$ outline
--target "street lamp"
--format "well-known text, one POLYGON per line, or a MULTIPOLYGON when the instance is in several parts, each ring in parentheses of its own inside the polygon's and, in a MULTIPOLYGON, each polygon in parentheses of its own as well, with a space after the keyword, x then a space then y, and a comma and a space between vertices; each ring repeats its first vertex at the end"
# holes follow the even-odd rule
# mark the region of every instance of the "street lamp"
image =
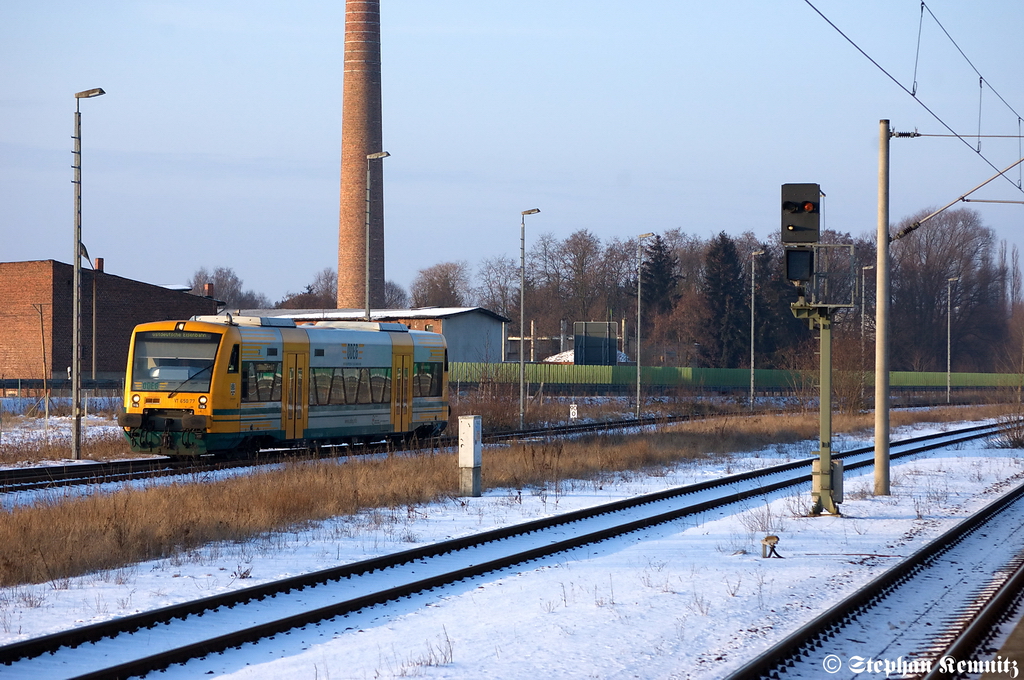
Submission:
POLYGON ((391 156, 387 151, 367 154, 365 217, 365 277, 364 281, 365 299, 365 319, 368 323, 371 319, 370 304, 370 225, 371 203, 371 166, 370 161, 381 159, 391 156))
POLYGON ((752 411, 754 404, 754 396, 755 376, 754 372, 755 360, 755 292, 756 256, 764 254, 765 250, 758 250, 751 253, 751 308, 750 331, 750 385, 749 406, 752 411))
POLYGON ((947 279, 947 372, 947 405, 951 400, 951 313, 952 309, 951 304, 951 291, 952 283, 960 280, 959 276, 955 277, 951 277, 947 279))
POLYGON ((521 211, 521 256, 520 279, 520 321, 519 334, 520 338, 519 359, 519 429, 523 430, 525 426, 525 342, 524 338, 525 318, 524 308, 525 294, 525 216, 540 213, 539 208, 521 211))
POLYGON ((74 123, 73 167, 74 171, 73 183, 75 187, 74 206, 73 279, 73 330, 72 353, 72 408, 73 426, 71 454, 73 459, 81 459, 82 427, 81 389, 81 261, 82 253, 81 222, 81 129, 80 100, 106 94, 100 87, 76 93, 76 107, 74 123))
POLYGON ((653 232, 638 235, 637 264, 638 279, 637 284, 637 317, 636 340, 636 417, 639 422, 641 414, 641 363, 640 359, 641 339, 641 295, 642 273, 642 245, 644 239, 654 236, 653 232))

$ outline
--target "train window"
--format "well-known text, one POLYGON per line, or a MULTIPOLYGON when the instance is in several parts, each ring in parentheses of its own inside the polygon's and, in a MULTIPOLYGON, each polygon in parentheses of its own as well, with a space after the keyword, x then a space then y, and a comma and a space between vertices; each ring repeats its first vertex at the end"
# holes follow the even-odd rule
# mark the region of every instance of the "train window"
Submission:
POLYGON ((248 402, 272 402, 281 400, 281 362, 244 362, 243 367, 245 385, 242 391, 242 400, 248 402))
POLYGON ((309 400, 311 405, 325 405, 338 402, 332 402, 332 383, 334 375, 334 369, 328 368, 310 368, 310 388, 309 400))
POLYGON ((233 345, 227 369, 227 373, 239 373, 239 344, 233 345))
POLYGON ((343 369, 337 368, 335 369, 326 369, 332 371, 331 384, 328 403, 333 404, 346 404, 345 389, 345 381, 343 373, 343 369))
POLYGON ((209 391, 220 338, 219 334, 203 332, 179 331, 147 331, 136 333, 132 363, 132 389, 139 390, 189 392, 205 392, 209 391))
POLYGON ((423 362, 414 364, 413 387, 413 397, 437 397, 442 396, 442 384, 443 374, 442 369, 443 365, 439 362, 423 362))
POLYGON ((357 403, 363 404, 372 403, 370 387, 370 369, 366 368, 358 369, 359 373, 358 389, 356 397, 357 403))
POLYGON ((371 396, 374 403, 389 403, 391 398, 391 368, 375 368, 370 370, 370 378, 371 396))
POLYGON ((318 348, 314 349, 314 356, 317 357, 324 357, 325 355, 325 350, 322 348, 318 348))
POLYGON ((346 369, 341 369, 343 373, 343 378, 345 397, 344 403, 349 404, 359 403, 357 398, 359 383, 359 369, 348 368, 346 369))
POLYGON ((391 403, 391 368, 310 368, 309 400, 311 405, 334 405, 380 403, 391 403))

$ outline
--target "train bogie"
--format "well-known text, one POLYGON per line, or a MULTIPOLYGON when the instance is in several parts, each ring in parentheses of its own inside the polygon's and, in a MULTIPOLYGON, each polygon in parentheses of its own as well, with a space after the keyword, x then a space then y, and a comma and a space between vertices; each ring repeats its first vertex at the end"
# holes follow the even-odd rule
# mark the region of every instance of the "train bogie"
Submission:
POLYGON ((391 323, 325 322, 296 326, 292 321, 272 318, 218 316, 140 325, 133 333, 126 382, 124 412, 119 419, 133 450, 179 456, 246 450, 303 442, 332 443, 439 434, 447 426, 447 355, 443 335, 409 330, 404 325, 391 323))

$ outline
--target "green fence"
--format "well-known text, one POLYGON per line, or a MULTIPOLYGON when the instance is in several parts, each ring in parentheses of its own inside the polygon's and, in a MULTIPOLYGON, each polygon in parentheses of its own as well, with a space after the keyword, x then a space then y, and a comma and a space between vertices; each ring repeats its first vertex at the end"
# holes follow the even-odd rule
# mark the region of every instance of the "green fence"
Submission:
MULTIPOLYGON (((623 386, 636 384, 636 366, 580 366, 560 364, 526 363, 525 368, 525 380, 530 383, 623 386)), ((681 367, 642 367, 641 381, 646 386, 727 389, 750 387, 750 369, 685 368, 681 367)), ((480 382, 519 383, 519 363, 502 363, 498 364, 451 362, 449 376, 450 382, 480 382)), ((817 372, 806 372, 766 369, 754 369, 755 385, 759 389, 795 389, 816 384, 817 372)), ((950 380, 952 387, 1018 387, 1022 379, 1020 374, 974 373, 951 373, 950 380)), ((946 372, 890 372, 890 386, 904 388, 944 388, 946 384, 946 372)), ((874 373, 868 373, 863 377, 866 385, 874 385, 874 373)))

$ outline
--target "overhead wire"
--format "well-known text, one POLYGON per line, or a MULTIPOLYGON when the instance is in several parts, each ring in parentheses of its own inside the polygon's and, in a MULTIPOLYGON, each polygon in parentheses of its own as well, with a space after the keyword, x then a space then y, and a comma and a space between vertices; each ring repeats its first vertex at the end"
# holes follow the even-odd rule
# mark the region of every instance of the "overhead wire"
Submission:
MULTIPOLYGON (((974 152, 988 165, 1012 185, 1024 192, 1024 188, 1019 183, 1015 183, 1001 171, 987 158, 980 152, 980 141, 977 149, 962 135, 957 132, 935 112, 909 89, 872 57, 851 38, 843 31, 809 0, 804 0, 807 5, 813 10, 827 23, 880 71, 902 90, 910 96, 936 120, 939 124, 950 132, 952 136, 958 139, 974 152)), ((999 98, 1005 102, 1001 96, 993 89, 993 91, 999 98)), ((1015 113, 1017 112, 1007 104, 1008 108, 1015 113)), ((963 54, 958 45, 957 48, 963 54)), ((932 14, 929 8, 929 14, 932 14)), ((935 23, 939 23, 937 19, 935 23)), ((974 68, 973 64, 970 65, 974 68)))
POLYGON ((1020 114, 992 87, 991 83, 985 79, 981 73, 975 66, 930 9, 926 5, 922 0, 922 10, 927 9, 928 13, 962 56, 979 77, 1010 111, 1020 118, 1020 114))
POLYGON ((911 91, 911 96, 916 96, 918 82, 917 81, 917 77, 921 44, 921 42, 925 4, 922 0, 919 22, 919 27, 915 57, 914 73, 913 78, 913 83, 911 91))

